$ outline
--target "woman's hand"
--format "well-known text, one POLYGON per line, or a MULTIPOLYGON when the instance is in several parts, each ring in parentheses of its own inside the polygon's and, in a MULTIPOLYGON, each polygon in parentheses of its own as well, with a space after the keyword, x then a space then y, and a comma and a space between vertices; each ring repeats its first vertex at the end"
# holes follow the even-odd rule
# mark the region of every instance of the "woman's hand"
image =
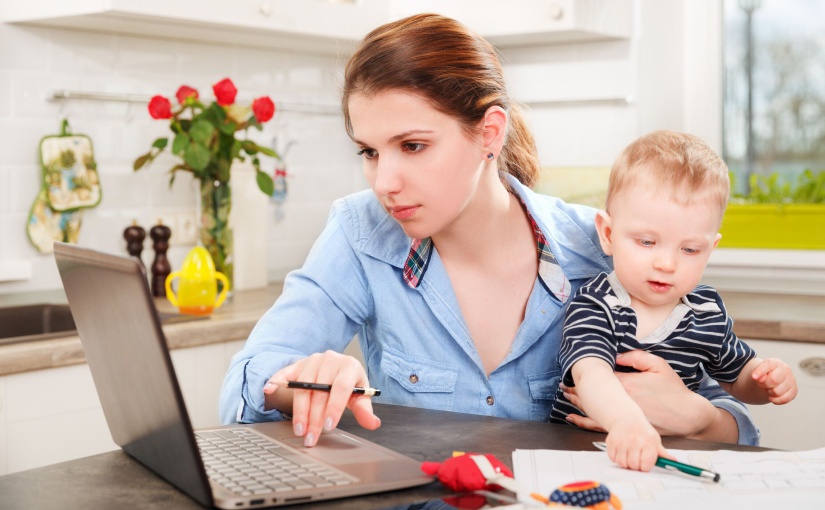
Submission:
MULTIPOLYGON (((650 422, 661 435, 686 437, 735 443, 738 437, 738 429, 734 418, 724 410, 716 408, 705 398, 687 388, 679 377, 664 359, 644 351, 637 350, 622 354, 616 360, 617 365, 632 367, 639 371, 635 373, 615 373, 630 397, 639 405, 650 422)), ((569 421, 578 426, 592 430, 605 431, 594 421, 585 417, 569 415, 569 421)), ((572 403, 581 409, 574 388, 565 388, 572 403)))
POLYGON ((336 427, 345 409, 349 408, 360 425, 369 430, 377 429, 380 425, 380 420, 373 412, 370 396, 351 394, 355 386, 369 387, 369 381, 361 363, 353 357, 332 351, 314 354, 276 372, 268 381, 263 390, 268 407, 289 412, 290 402, 294 433, 298 436, 303 436, 305 446, 314 446, 323 430, 331 430, 336 427), (286 389, 288 381, 298 381, 314 383, 329 384, 332 388, 330 392, 295 389, 286 389))

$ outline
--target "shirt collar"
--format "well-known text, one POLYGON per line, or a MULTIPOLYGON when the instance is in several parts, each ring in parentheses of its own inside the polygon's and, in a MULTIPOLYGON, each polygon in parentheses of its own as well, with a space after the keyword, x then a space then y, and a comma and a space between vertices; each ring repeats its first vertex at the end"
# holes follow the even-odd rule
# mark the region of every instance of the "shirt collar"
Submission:
POLYGON ((427 268, 431 254, 432 248, 432 242, 430 237, 423 239, 413 239, 409 252, 403 267, 403 277, 408 286, 412 288, 417 288, 427 268))
MULTIPOLYGON (((562 303, 566 302, 571 292, 571 285, 552 252, 543 233, 522 199, 518 197, 521 204, 533 228, 539 259, 539 268, 538 275, 544 286, 562 303)), ((430 238, 423 239, 413 239, 409 252, 403 267, 403 277, 406 284, 412 288, 417 288, 425 274, 431 256, 433 245, 430 238)))
MULTIPOLYGON (((611 308, 615 309, 631 306, 631 296, 621 283, 614 270, 608 274, 607 280, 616 296, 607 295, 604 300, 611 308)), ((719 307, 714 301, 700 301, 691 299, 693 292, 681 297, 680 302, 696 312, 722 312, 719 307)))

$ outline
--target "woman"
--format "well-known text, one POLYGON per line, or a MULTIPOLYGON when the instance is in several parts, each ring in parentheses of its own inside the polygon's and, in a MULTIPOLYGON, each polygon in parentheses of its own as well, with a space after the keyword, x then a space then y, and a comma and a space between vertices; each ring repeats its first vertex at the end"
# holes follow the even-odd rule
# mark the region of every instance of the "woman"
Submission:
MULTIPOLYGON (((452 19, 424 13, 385 25, 368 34, 347 65, 342 102, 347 130, 357 147, 371 189, 336 201, 327 226, 301 268, 287 276, 282 296, 257 324, 243 350, 233 358, 220 398, 223 423, 277 420, 291 414, 295 433, 312 447, 322 431, 334 428, 345 408, 350 408, 359 424, 371 430, 381 425, 368 396, 352 395, 353 387, 374 385, 383 391, 380 402, 531 420, 548 420, 558 382, 557 360, 566 301, 588 279, 611 268, 610 259, 601 251, 593 224, 595 210, 531 192, 540 170, 535 145, 517 105, 509 99, 494 48, 452 19), (332 384, 331 392, 286 389, 286 382, 294 380, 332 384), (357 332, 367 369, 357 359, 341 354, 357 332)), ((622 374, 628 390, 661 433, 753 444, 757 434, 743 406, 713 387, 702 393, 714 403, 689 391, 664 362, 640 352, 624 358, 642 373, 622 374)), ((597 429, 587 418, 573 417, 572 423, 597 429)))

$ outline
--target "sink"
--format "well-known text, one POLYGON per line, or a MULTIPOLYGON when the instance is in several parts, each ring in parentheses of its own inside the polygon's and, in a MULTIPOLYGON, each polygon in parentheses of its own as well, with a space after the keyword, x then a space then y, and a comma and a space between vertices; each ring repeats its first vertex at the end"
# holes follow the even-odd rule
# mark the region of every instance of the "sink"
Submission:
MULTIPOLYGON (((33 304, 29 305, 6 307, 0 307, 0 345, 48 339, 76 334, 76 327, 69 306, 65 304, 33 304)), ((170 313, 160 313, 161 322, 165 324, 195 320, 205 319, 209 316, 199 316, 170 313)))
POLYGON ((46 339, 61 336, 66 336, 75 330, 75 324, 69 306, 64 304, 36 304, 30 305, 0 308, 0 344, 15 343, 24 341, 46 339))

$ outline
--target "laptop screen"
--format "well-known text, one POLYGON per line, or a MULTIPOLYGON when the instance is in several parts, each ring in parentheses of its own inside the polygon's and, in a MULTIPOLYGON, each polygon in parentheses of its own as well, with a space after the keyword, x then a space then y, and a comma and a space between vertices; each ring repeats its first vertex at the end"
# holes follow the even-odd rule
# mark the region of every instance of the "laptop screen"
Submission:
POLYGON ((63 243, 54 243, 55 257, 74 319, 113 440, 126 452, 204 505, 212 506, 212 496, 155 307, 143 270, 135 259, 102 253, 63 243))

